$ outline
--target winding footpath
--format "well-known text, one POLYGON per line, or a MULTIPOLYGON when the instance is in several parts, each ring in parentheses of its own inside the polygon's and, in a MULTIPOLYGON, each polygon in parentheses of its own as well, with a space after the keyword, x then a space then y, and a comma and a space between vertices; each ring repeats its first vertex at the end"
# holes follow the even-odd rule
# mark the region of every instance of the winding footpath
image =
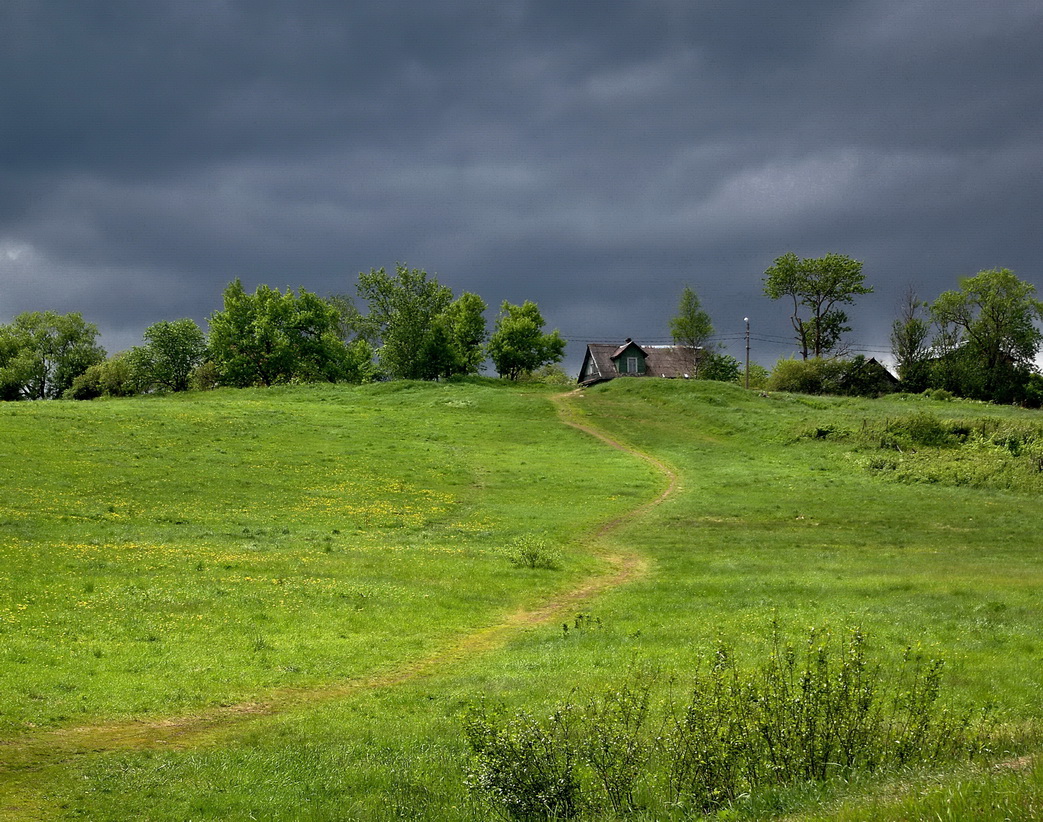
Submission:
POLYGON ((561 620, 598 595, 648 573, 648 561, 634 553, 609 552, 604 548, 607 536, 647 514, 679 490, 678 474, 662 461, 615 440, 583 420, 573 401, 582 395, 579 389, 551 398, 561 422, 647 463, 663 476, 666 485, 656 497, 592 530, 580 540, 609 565, 608 572, 586 579, 581 585, 556 595, 538 606, 516 610, 494 625, 465 635, 437 653, 411 662, 391 671, 311 689, 286 689, 271 692, 265 702, 248 702, 165 719, 125 720, 57 729, 19 739, 0 741, 0 820, 33 818, 39 809, 30 801, 41 772, 90 755, 123 750, 183 750, 241 726, 255 718, 282 713, 298 707, 341 699, 357 692, 388 687, 441 672, 454 663, 503 646, 521 630, 561 620))

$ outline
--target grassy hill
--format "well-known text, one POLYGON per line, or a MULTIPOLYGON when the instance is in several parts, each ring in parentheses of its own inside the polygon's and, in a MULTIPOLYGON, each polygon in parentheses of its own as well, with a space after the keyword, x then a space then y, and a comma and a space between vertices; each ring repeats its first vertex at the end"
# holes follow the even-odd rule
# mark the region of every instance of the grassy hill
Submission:
MULTIPOLYGON (((875 401, 760 395, 717 383, 620 379, 556 404, 550 389, 479 382, 295 387, 94 402, 0 405, 0 817, 13 818, 473 819, 491 813, 465 790, 465 716, 479 697, 538 714, 617 686, 631 671, 655 668, 666 692, 683 693, 686 679, 724 642, 742 663, 755 664, 770 652, 772 625, 796 643, 812 628, 863 628, 880 660, 898 659, 904 652, 942 657, 955 710, 995 703, 998 728, 990 761, 947 767, 947 775, 913 770, 764 793, 727 810, 728 818, 937 818, 1030 818, 1041 809, 1043 770, 1038 763, 1043 570, 1038 535, 1043 419, 1038 412, 904 397, 875 401), (663 463, 663 468, 591 436, 596 430, 663 463), (679 486, 660 505, 641 509, 669 486, 663 469, 675 471, 679 486)), ((689 813, 663 804, 650 786, 638 796, 646 819, 689 813)))

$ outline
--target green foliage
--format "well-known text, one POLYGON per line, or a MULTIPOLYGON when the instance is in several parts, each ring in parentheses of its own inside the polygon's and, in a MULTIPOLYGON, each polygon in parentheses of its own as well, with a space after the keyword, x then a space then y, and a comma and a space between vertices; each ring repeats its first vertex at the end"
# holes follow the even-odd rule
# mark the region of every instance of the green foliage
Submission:
POLYGON ((371 345, 374 341, 375 330, 367 317, 360 312, 350 295, 339 294, 327 297, 327 302, 336 310, 338 317, 337 327, 340 337, 346 342, 358 338, 366 339, 371 345))
POLYGON ((21 399, 22 395, 22 388, 28 377, 31 367, 31 362, 28 351, 23 351, 23 346, 21 341, 9 326, 0 325, 0 401, 9 401, 21 399))
POLYGON ((95 343, 98 333, 95 325, 85 322, 79 312, 61 315, 49 311, 45 312, 29 312, 18 315, 10 326, 0 326, 0 400, 60 398, 72 385, 74 379, 90 367, 105 360, 105 351, 95 343))
POLYGON ((765 271, 764 284, 765 294, 773 300, 789 298, 792 304, 791 322, 796 333, 796 340, 803 359, 824 357, 839 348, 843 334, 849 331, 847 314, 837 306, 853 303, 856 296, 871 293, 874 289, 865 285, 862 270, 862 263, 844 255, 830 253, 821 258, 799 258, 792 251, 774 260, 774 264, 765 271), (810 313, 806 316, 800 316, 805 308, 810 313))
POLYGON ((193 372, 202 363, 207 352, 207 345, 204 333, 193 320, 185 318, 173 321, 160 321, 148 327, 144 333, 145 345, 133 348, 129 355, 138 388, 143 391, 161 390, 170 391, 184 391, 189 389, 193 372))
POLYGON ((637 670, 615 687, 596 692, 588 699, 581 714, 582 730, 579 755, 581 760, 590 773, 599 798, 590 800, 591 805, 608 806, 614 814, 622 815, 639 809, 636 790, 646 776, 657 743, 661 738, 657 727, 653 727, 652 701, 655 676, 650 672, 637 670))
POLYGON ((697 347, 704 347, 714 332, 713 324, 707 312, 703 311, 699 298, 689 286, 685 285, 678 307, 678 313, 670 322, 671 333, 675 344, 697 347))
POLYGON ((483 700, 473 707, 465 723, 465 733, 473 755, 467 771, 467 787, 488 801, 508 819, 528 820, 572 819, 581 811, 580 788, 577 776, 577 744, 573 730, 577 709, 569 703, 554 712, 542 723, 524 711, 510 716, 501 708, 490 709, 483 700))
POLYGON ((942 700, 941 659, 921 659, 908 650, 900 660, 874 664, 866 655, 864 632, 854 628, 845 643, 832 641, 828 632, 813 630, 800 648, 785 643, 774 625, 768 658, 749 670, 736 665, 734 650, 720 644, 706 669, 691 674, 687 700, 653 702, 654 678, 633 675, 619 687, 594 694, 583 710, 570 700, 541 723, 526 712, 489 711, 483 701, 471 712, 465 728, 472 754, 468 772, 469 787, 510 819, 569 818, 584 808, 610 808, 616 815, 636 810, 635 787, 640 784, 666 794, 645 799, 658 805, 712 812, 772 787, 811 782, 920 764, 937 765, 982 754, 987 739, 983 719, 952 711, 942 700))
MULTIPOLYGON (((767 388, 771 374, 769 370, 757 363, 751 362, 749 365, 749 389, 763 389, 767 388)), ((746 382, 744 369, 736 380, 745 386, 746 382)))
POLYGON ((886 421, 884 434, 881 438, 881 447, 900 448, 903 444, 907 447, 916 446, 944 446, 953 442, 955 432, 952 425, 948 425, 935 415, 928 412, 916 412, 907 417, 886 421))
POLYGON ((929 340, 931 324, 925 313, 928 304, 918 298, 914 291, 910 288, 906 293, 897 318, 893 321, 890 339, 902 390, 907 392, 918 393, 929 387, 931 375, 930 359, 932 355, 929 340))
POLYGON ((550 363, 542 366, 534 370, 520 375, 517 381, 557 386, 564 386, 573 384, 575 380, 567 374, 563 367, 557 363, 550 363))
POLYGON ((190 379, 190 385, 193 390, 202 391, 212 390, 216 388, 220 385, 220 373, 216 365, 211 360, 206 360, 199 364, 193 372, 190 379))
POLYGON ((447 377, 462 375, 477 374, 482 369, 485 355, 485 343, 488 337, 484 313, 487 308, 486 303, 477 294, 465 292, 453 301, 439 318, 440 323, 445 324, 447 344, 449 352, 449 365, 441 370, 438 376, 447 377))
POLYGON ((729 355, 709 352, 702 359, 702 363, 697 375, 698 379, 713 380, 724 382, 737 382, 742 371, 742 366, 737 359, 729 355))
POLYGON ((138 393, 139 389, 135 373, 135 369, 128 354, 124 352, 116 355, 100 363, 91 366, 73 380, 72 386, 62 395, 66 398, 80 400, 88 400, 103 396, 112 397, 125 397, 138 393))
POLYGON ((359 361, 365 352, 364 343, 350 348, 339 338, 339 314, 328 302, 303 289, 296 295, 288 288, 284 294, 265 285, 259 286, 253 295, 247 295, 237 279, 226 288, 223 296, 224 308, 210 317, 209 358, 220 376, 220 384, 238 387, 283 383, 291 381, 361 381, 363 368, 359 361))
POLYGON ((1043 333, 1036 326, 1037 321, 1043 319, 1043 303, 1034 297, 1035 286, 1020 280, 1007 268, 980 271, 976 276, 961 279, 959 290, 945 292, 931 305, 931 313, 938 330, 934 345, 938 352, 937 379, 941 386, 962 396, 1007 403, 1024 400, 1035 358, 1043 342, 1043 333))
POLYGON ((885 455, 873 454, 861 460, 866 468, 888 478, 905 482, 1016 490, 1038 493, 1043 491, 1043 424, 1002 422, 987 418, 967 419, 943 419, 924 410, 909 415, 891 418, 875 424, 864 423, 857 439, 866 447, 895 453, 885 455))
POLYGON ((1034 372, 1028 375, 1023 386, 1023 392, 1022 403, 1024 407, 1031 408, 1039 408, 1043 407, 1043 375, 1034 372))
POLYGON ((451 290, 423 271, 399 264, 393 276, 382 268, 359 274, 358 291, 369 307, 369 316, 360 316, 350 301, 340 297, 345 326, 356 331, 363 338, 380 343, 377 354, 383 374, 391 378, 434 380, 479 373, 484 363, 484 344, 487 337, 485 317, 486 303, 477 295, 466 291, 453 301, 451 290))
POLYGON ((358 279, 358 291, 370 310, 366 320, 371 330, 372 338, 381 341, 377 351, 381 369, 390 378, 417 379, 433 379, 452 361, 450 329, 439 319, 452 303, 452 291, 424 272, 398 263, 394 276, 382 268, 360 273, 358 279))
POLYGON ((901 661, 873 665, 866 657, 863 632, 853 629, 845 645, 833 645, 827 635, 813 630, 802 650, 782 643, 775 629, 770 657, 757 669, 745 672, 736 667, 731 649, 720 647, 707 672, 696 676, 688 704, 675 716, 672 731, 665 736, 671 784, 680 799, 705 812, 735 802, 740 796, 773 785, 829 780, 832 776, 902 767, 914 763, 947 763, 981 751, 985 736, 969 716, 955 714, 940 701, 942 661, 935 659, 920 661, 907 652, 901 661))
POLYGON ((542 332, 545 322, 536 303, 528 301, 519 306, 504 301, 488 346, 488 353, 501 377, 514 380, 545 365, 560 362, 564 356, 565 342, 557 330, 547 333, 542 332))
POLYGON ((829 394, 845 396, 867 396, 874 397, 893 392, 896 386, 882 365, 859 355, 850 360, 834 359, 780 360, 767 381, 767 387, 771 390, 808 394, 829 394))
POLYGON ((634 793, 646 771, 656 740, 648 727, 654 677, 638 672, 614 688, 594 693, 582 706, 570 701, 554 711, 543 722, 524 710, 511 714, 501 704, 492 709, 483 699, 472 705, 465 722, 465 734, 472 754, 465 770, 467 788, 490 808, 509 819, 524 820, 567 819, 586 811, 610 810, 615 814, 628 814, 639 807, 634 793))
POLYGON ((768 390, 807 394, 834 394, 839 392, 840 384, 844 369, 842 361, 815 358, 804 360, 782 359, 777 362, 767 383, 768 390))
POLYGON ((882 364, 873 359, 868 359, 862 355, 858 355, 851 359, 842 361, 843 369, 836 392, 845 396, 877 397, 895 392, 898 387, 898 383, 882 364))
POLYGON ((712 322, 707 312, 702 309, 699 298, 689 286, 685 285, 678 307, 678 314, 670 320, 671 335, 675 345, 683 346, 690 350, 692 358, 688 368, 695 376, 710 379, 721 379, 717 376, 706 376, 698 373, 710 363, 705 358, 699 357, 698 352, 706 347, 714 332, 712 322))
POLYGON ((428 330, 419 353, 417 378, 428 379, 440 379, 477 374, 482 367, 484 355, 483 343, 486 337, 484 313, 486 305, 476 294, 465 293, 434 318, 428 330))
POLYGON ((546 539, 527 535, 516 539, 508 549, 508 555, 512 563, 517 567, 536 569, 556 570, 560 568, 560 558, 558 553, 548 545, 546 539))

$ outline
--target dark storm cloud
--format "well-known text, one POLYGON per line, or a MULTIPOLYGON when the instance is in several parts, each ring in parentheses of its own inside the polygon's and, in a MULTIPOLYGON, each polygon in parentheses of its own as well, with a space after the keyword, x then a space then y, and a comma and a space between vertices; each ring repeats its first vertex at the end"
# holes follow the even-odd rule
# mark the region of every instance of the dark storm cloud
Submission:
MULTIPOLYGON (((358 2, 58 3, 11 0, 0 7, 0 176, 0 323, 25 309, 79 310, 103 328, 110 351, 136 343, 144 327, 157 319, 209 315, 229 280, 350 293, 357 271, 402 260, 434 272, 456 290, 476 290, 492 304, 536 298, 552 323, 581 339, 662 338, 684 282, 696 288, 724 337, 741 328, 744 315, 769 334, 787 334, 784 311, 760 295, 763 269, 787 249, 809 257, 833 250, 860 258, 877 292, 851 311, 859 341, 882 347, 895 303, 908 282, 930 298, 982 267, 1007 266, 1039 286, 1043 114, 1043 11, 1036 2, 687 2, 358 2)), ((768 364, 786 350, 765 347, 760 356, 768 364)))

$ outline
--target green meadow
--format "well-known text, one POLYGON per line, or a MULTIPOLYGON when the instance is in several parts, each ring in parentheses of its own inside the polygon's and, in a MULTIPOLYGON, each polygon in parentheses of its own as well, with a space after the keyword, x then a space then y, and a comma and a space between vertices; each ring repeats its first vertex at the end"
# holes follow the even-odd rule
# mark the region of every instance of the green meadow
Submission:
MULTIPOLYGON (((467 788, 466 718, 479 700, 540 716, 651 670, 665 700, 724 643, 744 665, 770 654, 772 625, 796 643, 812 629, 865 631, 871 652, 885 667, 905 653, 945 659, 943 683, 955 711, 991 707, 994 725, 987 755, 974 761, 870 774, 756 793, 715 812, 720 819, 1018 819, 1043 817, 1040 706, 1043 702, 1043 559, 1040 552, 1041 412, 911 397, 870 400, 761 394, 714 382, 619 380, 559 399, 551 388, 480 379, 446 384, 398 382, 365 386, 298 386, 97 401, 9 403, 0 412, 0 819, 488 819, 498 811, 467 788), (547 563, 519 562, 519 546, 538 546, 547 563)), ((652 774, 638 786, 629 819, 693 818, 693 810, 665 800, 652 774)), ((580 818, 615 819, 612 809, 591 807, 580 818)))

